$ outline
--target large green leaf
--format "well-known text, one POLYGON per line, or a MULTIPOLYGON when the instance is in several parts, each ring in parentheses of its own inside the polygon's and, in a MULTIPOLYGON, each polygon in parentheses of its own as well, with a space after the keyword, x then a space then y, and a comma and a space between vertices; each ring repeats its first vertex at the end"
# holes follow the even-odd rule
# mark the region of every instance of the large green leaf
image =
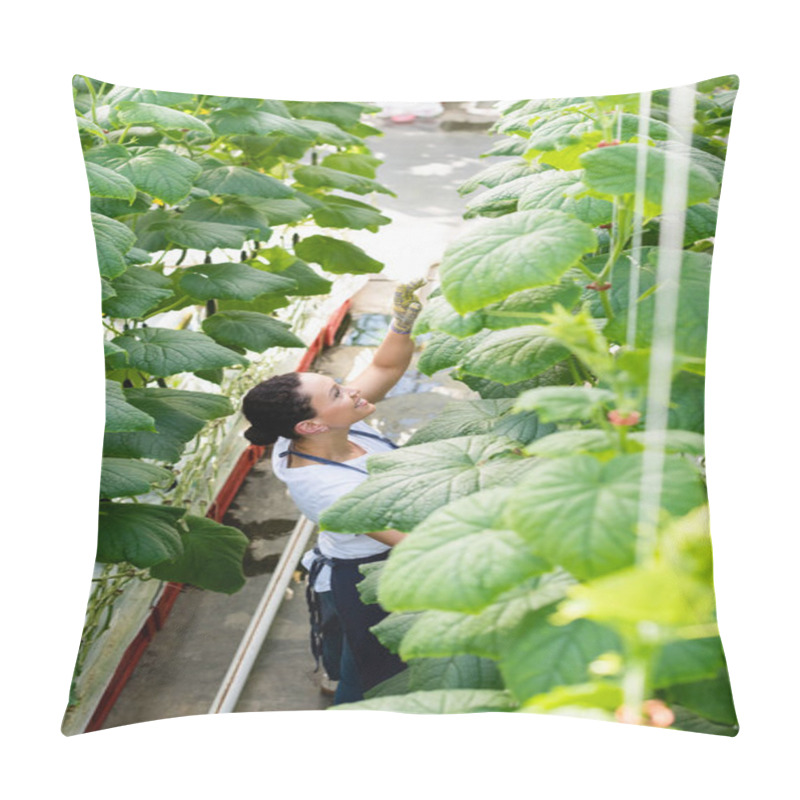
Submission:
POLYGON ((221 108, 225 109, 238 107, 259 109, 291 120, 292 116, 283 102, 278 100, 221 96, 214 96, 208 99, 209 104, 217 108, 221 108))
POLYGON ((516 704, 505 691, 482 689, 439 689, 441 690, 418 691, 407 694, 378 697, 356 703, 347 703, 333 706, 333 710, 370 710, 425 714, 453 714, 495 711, 512 711, 516 704))
POLYGON ((116 171, 91 162, 85 162, 90 192, 93 197, 97 197, 126 200, 130 205, 136 197, 136 187, 125 177, 116 171))
POLYGON ((468 351, 459 363, 461 371, 507 385, 520 382, 537 376, 556 364, 566 359, 570 354, 569 350, 547 334, 546 329, 538 326, 523 326, 525 327, 493 331, 468 351))
POLYGON ((339 170, 321 166, 299 166, 294 171, 294 178, 302 185, 313 188, 324 188, 329 187, 351 192, 362 195, 374 192, 378 192, 395 196, 393 192, 383 185, 372 179, 339 170))
POLYGON ((150 567, 164 560, 178 556, 183 549, 177 525, 179 520, 185 513, 185 509, 168 506, 134 503, 101 502, 99 514, 97 560, 102 563, 112 563, 127 562, 138 567, 150 567))
POLYGON ((496 665, 493 661, 468 654, 460 654, 447 657, 416 660, 410 663, 408 669, 409 673, 407 687, 407 692, 449 689, 492 689, 499 690, 504 688, 502 678, 496 665))
POLYGON ((524 159, 514 159, 492 165, 473 176, 458 187, 459 194, 464 195, 471 193, 481 187, 493 188, 525 176, 532 175, 540 170, 536 165, 532 166, 524 159))
POLYGON ((216 195, 241 195, 271 199, 288 198, 294 196, 294 191, 281 181, 273 177, 245 167, 232 165, 219 167, 202 172, 196 181, 196 185, 216 195))
POLYGON ((526 152, 527 146, 527 139, 520 136, 514 136, 512 137, 505 137, 497 142, 485 153, 480 157, 501 156, 521 156, 526 152))
POLYGON ((573 113, 565 114, 560 112, 555 114, 545 114, 534 121, 529 127, 530 132, 529 141, 529 152, 549 151, 563 148, 580 142, 586 134, 597 130, 595 121, 580 113, 573 113))
POLYGON ((133 203, 126 200, 106 198, 92 197, 90 201, 90 212, 101 214, 121 222, 126 222, 148 211, 151 203, 151 197, 141 192, 137 192, 133 203))
POLYGON ((136 246, 151 252, 176 247, 196 249, 208 252, 217 248, 239 249, 245 241, 251 238, 256 230, 252 228, 224 223, 184 219, 182 215, 157 209, 141 216, 136 222, 136 246))
POLYGON ((692 682, 714 678, 725 664, 725 660, 720 637, 709 637, 699 639, 677 640, 664 645, 656 658, 651 683, 654 688, 661 688, 675 684, 692 682))
POLYGON ((593 251, 597 245, 595 235, 589 226, 559 211, 542 210, 519 212, 499 218, 481 221, 472 226, 446 249, 440 268, 444 295, 459 313, 475 310, 523 289, 554 283, 584 254, 593 251))
POLYGON ((104 138, 104 132, 102 128, 86 117, 81 116, 79 112, 76 116, 76 120, 80 133, 90 133, 100 138, 104 138))
POLYGON ((362 114, 378 112, 379 107, 363 103, 341 102, 285 101, 286 106, 293 116, 306 119, 313 119, 326 121, 345 129, 349 128, 359 123, 362 114))
MULTIPOLYGON (((243 158, 242 164, 269 170, 281 164, 282 160, 298 161, 313 144, 313 139, 288 136, 237 135, 231 137, 231 141, 236 147, 241 149, 243 158)), ((312 136, 311 132, 307 132, 306 136, 312 136)))
POLYGON ((453 400, 428 423, 414 433, 408 441, 406 445, 414 445, 441 439, 455 438, 461 436, 485 434, 491 431, 500 419, 510 412, 513 403, 512 399, 489 400, 453 400))
POLYGON ((565 282, 560 284, 536 287, 511 294, 505 300, 491 304, 479 311, 472 312, 466 316, 478 315, 482 318, 484 327, 499 330, 526 325, 542 323, 541 314, 552 310, 556 303, 569 309, 580 300, 581 290, 575 283, 565 282))
POLYGON ((550 312, 556 303, 570 309, 580 298, 582 289, 573 283, 566 282, 560 284, 537 287, 516 292, 500 302, 490 304, 484 308, 461 315, 441 296, 431 298, 426 304, 416 323, 414 335, 436 330, 460 338, 470 336, 485 328, 496 330, 543 323, 542 312, 550 312))
POLYGON ((589 679, 588 666, 604 653, 621 651, 622 645, 617 635, 609 629, 587 620, 577 620, 566 625, 556 626, 548 623, 549 610, 544 609, 530 613, 503 643, 502 653, 499 664, 506 686, 520 702, 557 687, 583 683, 589 679))
MULTIPOLYGON (((333 145, 339 147, 363 146, 363 140, 358 136, 365 135, 370 135, 365 132, 363 134, 360 129, 358 135, 345 131, 337 125, 321 120, 313 120, 309 119, 303 121, 304 127, 309 131, 314 133, 314 143, 318 145, 327 144, 333 145)), ((374 130, 369 127, 368 130, 374 130)))
POLYGON ((134 245, 136 238, 130 229, 122 223, 101 214, 91 213, 91 219, 94 232, 100 275, 106 278, 114 278, 122 274, 128 266, 124 256, 134 245))
POLYGON ((254 352, 262 352, 271 347, 304 348, 308 345, 291 332, 289 325, 265 314, 239 310, 219 311, 202 322, 202 330, 222 345, 243 347, 254 352))
POLYGON ((128 402, 123 392, 122 386, 118 382, 111 380, 106 380, 105 403, 105 429, 106 433, 137 431, 156 431, 154 418, 128 402))
POLYGON ((560 363, 531 379, 507 385, 468 374, 459 374, 454 377, 466 384, 469 388, 475 391, 484 399, 515 398, 523 392, 538 386, 560 385, 571 384, 573 380, 572 373, 565 364, 560 363))
POLYGON ((693 431, 699 433, 704 433, 704 402, 705 380, 702 376, 681 371, 673 381, 671 392, 671 406, 669 410, 668 427, 693 431))
POLYGON ((462 360, 474 347, 488 336, 488 332, 480 332, 462 340, 438 331, 433 333, 430 339, 425 345, 417 364, 418 370, 430 376, 441 370, 459 364, 462 360))
POLYGON ((289 299, 283 295, 275 294, 264 294, 251 301, 233 300, 218 300, 218 311, 247 311, 262 314, 270 314, 277 309, 287 307, 290 303, 289 299))
POLYGON ((422 311, 417 318, 413 331, 414 337, 433 331, 438 331, 457 338, 464 338, 475 334, 483 328, 483 316, 481 311, 470 312, 464 316, 457 313, 443 296, 436 296, 428 299, 422 311))
MULTIPOLYGON (((309 296, 329 293, 333 282, 322 277, 302 260, 293 258, 292 263, 278 273, 282 276, 291 279, 296 285, 293 289, 285 291, 289 296, 309 296)), ((272 262, 269 267, 272 268, 272 262)))
POLYGON ((569 586, 574 583, 574 579, 562 570, 530 579, 499 597, 489 606, 477 614, 446 611, 430 610, 417 614, 414 622, 403 636, 399 650, 401 657, 406 660, 422 657, 435 657, 449 654, 468 653, 496 660, 500 658, 503 644, 530 612, 544 608, 552 612, 555 608, 554 604, 564 597, 569 586))
POLYGON ((674 714, 675 720, 669 728, 676 730, 726 736, 737 736, 739 729, 738 724, 730 725, 714 722, 691 711, 673 702, 670 707, 674 714))
POLYGON ((163 377, 184 372, 237 365, 246 366, 249 362, 228 348, 220 346, 207 336, 198 332, 160 328, 137 328, 114 338, 113 343, 127 351, 130 366, 154 377, 163 377))
POLYGON ((104 438, 103 455, 107 457, 130 458, 145 458, 172 463, 178 461, 185 445, 202 429, 207 421, 231 414, 233 409, 227 397, 210 393, 159 388, 125 389, 124 400, 155 422, 155 431, 139 429, 133 432, 107 432, 104 438))
POLYGON ((128 87, 118 85, 113 87, 105 97, 105 101, 108 105, 113 106, 126 101, 138 102, 158 105, 169 106, 190 102, 196 102, 196 96, 192 94, 176 92, 161 91, 128 87))
POLYGON ((377 233, 379 226, 390 223, 391 219, 382 215, 378 209, 373 206, 350 199, 328 194, 325 199, 325 204, 312 212, 315 222, 321 227, 333 228, 366 229, 377 233))
POLYGON ((497 485, 515 483, 532 465, 532 461, 507 454, 517 444, 511 440, 485 435, 444 440, 403 448, 391 454, 371 456, 368 460, 369 478, 323 513, 320 522, 322 529, 353 533, 363 533, 391 528, 409 531, 436 509, 457 498, 497 485))
POLYGON ((567 387, 541 387, 527 391, 518 398, 514 408, 519 411, 535 410, 543 421, 555 421, 571 419, 591 419, 596 411, 606 405, 613 403, 616 394, 608 390, 582 386, 571 386, 567 387))
MULTIPOLYGON (((393 652, 397 653, 403 638, 419 619, 421 615, 417 612, 404 613, 396 612, 390 614, 379 623, 371 627, 370 631, 376 636, 383 646, 393 652)), ((363 581, 359 585, 359 592, 363 581)), ((374 601, 377 602, 377 593, 374 601)), ((361 602, 366 602, 363 597, 361 602)))
MULTIPOLYGON (((699 203, 686 209, 684 228, 684 248, 696 242, 714 237, 716 226, 718 210, 718 200, 711 200, 706 203, 699 203)), ((650 221, 648 228, 648 236, 643 240, 657 245, 660 229, 660 219, 650 221)))
POLYGON ((298 257, 307 262, 318 263, 323 269, 336 274, 350 273, 359 274, 380 272, 384 265, 380 262, 371 258, 360 248, 348 242, 322 235, 312 235, 301 240, 295 245, 294 250, 298 257))
POLYGON ((570 589, 568 601, 561 606, 560 613, 565 619, 581 617, 608 624, 617 629, 632 631, 642 622, 654 623, 663 631, 672 630, 679 636, 681 628, 693 628, 714 624, 715 601, 713 589, 709 584, 667 564, 659 562, 616 571, 570 589))
MULTIPOLYGON (((558 431, 533 441, 525 447, 525 452, 530 455, 548 457, 558 457, 586 453, 615 452, 618 446, 618 437, 610 432, 596 429, 558 431)), ((664 445, 665 452, 704 455, 704 437, 698 433, 680 430, 669 430, 665 432, 664 445)), ((637 443, 640 449, 644 450, 647 435, 646 431, 635 431, 627 434, 627 443, 637 443)))
POLYGON ((611 222, 613 211, 613 204, 607 200, 590 196, 580 197, 581 190, 585 190, 581 180, 583 172, 579 170, 573 171, 549 170, 538 174, 526 185, 518 200, 517 207, 519 211, 548 208, 559 210, 569 214, 593 227, 611 222))
POLYGON ((116 103, 117 119, 125 125, 149 125, 166 130, 189 130, 205 134, 209 137, 213 137, 213 132, 206 123, 192 115, 178 110, 160 105, 127 100, 116 103))
POLYGON ((201 264, 179 270, 178 284, 183 291, 195 298, 204 301, 214 298, 227 299, 253 300, 260 295, 268 293, 288 293, 295 288, 294 280, 284 274, 276 274, 264 271, 242 263, 230 263, 201 264))
POLYGON ((109 280, 101 277, 101 301, 104 302, 112 297, 116 296, 116 293, 109 280))
POLYGON ((84 157, 85 162, 90 163, 98 164, 109 169, 115 170, 124 164, 131 158, 132 154, 130 150, 124 145, 111 144, 109 145, 102 145, 85 150, 84 157))
POLYGON ((487 190, 471 200, 466 205, 465 218, 470 218, 478 215, 497 216, 510 213, 517 210, 518 200, 531 181, 536 179, 536 174, 527 174, 508 182, 502 183, 493 188, 487 190))
POLYGON ((315 137, 314 133, 301 122, 271 113, 252 108, 242 107, 232 107, 213 112, 208 118, 208 123, 217 135, 227 135, 240 134, 262 136, 286 135, 303 140, 312 141, 315 137))
POLYGON ((105 363, 107 370, 124 369, 127 363, 127 353, 121 348, 104 339, 103 344, 105 363))
POLYGON ((173 297, 172 282, 159 273, 142 267, 130 266, 123 274, 114 279, 111 285, 115 294, 102 304, 103 313, 109 316, 124 319, 141 319, 151 309, 167 298, 173 297))
MULTIPOLYGON (((643 466, 642 454, 618 456, 604 463, 590 456, 559 458, 542 462, 518 483, 508 503, 506 523, 526 539, 535 553, 554 564, 560 565, 581 580, 628 567, 634 562, 643 466)), ((705 501, 705 492, 696 468, 678 456, 668 456, 664 459, 660 499, 662 508, 676 516, 681 516, 705 501)), ((647 473, 648 488, 657 476, 647 473)))
POLYGON ((178 557, 163 561, 151 569, 151 575, 162 580, 190 584, 204 589, 231 594, 241 589, 246 581, 242 566, 243 558, 249 542, 248 538, 237 528, 222 525, 208 518, 188 515, 184 519, 186 530, 181 531, 183 551, 178 557))
MULTIPOLYGON (((610 196, 617 196, 636 193, 638 146, 635 144, 620 145, 596 149, 583 154, 580 158, 584 171, 583 181, 589 188, 610 196)), ((681 160, 690 156, 652 147, 646 147, 646 176, 644 192, 645 198, 657 208, 661 206, 667 171, 679 168, 681 160)), ((704 202, 717 196, 720 183, 703 167, 690 162, 688 166, 688 185, 686 206, 704 202)))
POLYGON ((376 168, 382 163, 382 160, 371 155, 363 153, 356 153, 348 152, 342 153, 338 152, 327 155, 321 162, 321 166, 339 170, 372 179, 376 178, 376 168))
POLYGON ((505 488, 495 488, 459 499, 435 511, 416 527, 408 537, 394 548, 381 576, 378 599, 383 608, 401 611, 436 609, 476 613, 489 605, 496 597, 527 578, 548 571, 550 565, 533 554, 522 539, 502 523, 506 501, 513 490, 505 488))
MULTIPOLYGON (((697 359, 705 358, 706 347, 711 260, 708 254, 683 251, 678 288, 678 305, 676 314, 674 347, 677 354, 697 359)), ((610 341, 625 342, 627 334, 628 306, 628 283, 632 266, 629 258, 624 256, 614 264, 612 272, 612 287, 608 295, 615 316, 602 332, 610 341)), ((637 303, 637 323, 635 348, 647 348, 652 345, 654 320, 658 293, 670 287, 664 284, 655 291, 637 303)), ((647 252, 647 264, 639 270, 640 287, 640 296, 655 284, 657 262, 661 251, 655 248, 647 252)))
POLYGON ((270 225, 276 226, 298 222, 306 218, 311 211, 311 206, 299 198, 295 197, 283 199, 260 199, 256 203, 252 197, 247 202, 255 209, 266 217, 270 225))
POLYGON ((186 220, 235 226, 249 231, 247 238, 251 238, 260 241, 268 241, 272 233, 268 219, 256 205, 261 201, 257 198, 252 199, 243 197, 229 196, 220 201, 208 198, 201 198, 190 203, 181 215, 181 222, 186 220))
POLYGON ((714 679, 670 686, 665 692, 667 703, 676 703, 710 720, 728 725, 736 725, 737 721, 727 669, 722 669, 714 679))
POLYGON ((138 460, 113 458, 102 458, 100 485, 100 498, 109 498, 133 496, 149 492, 153 484, 171 482, 174 478, 171 472, 161 467, 138 460))
POLYGON ((494 435, 506 436, 527 445, 532 442, 552 433, 556 428, 555 424, 542 422, 538 415, 534 412, 508 414, 500 419, 492 429, 494 435))
POLYGON ((168 203, 176 203, 187 195, 192 188, 194 181, 201 172, 201 167, 191 160, 164 149, 154 148, 135 155, 119 167, 119 172, 129 179, 137 188, 168 203))

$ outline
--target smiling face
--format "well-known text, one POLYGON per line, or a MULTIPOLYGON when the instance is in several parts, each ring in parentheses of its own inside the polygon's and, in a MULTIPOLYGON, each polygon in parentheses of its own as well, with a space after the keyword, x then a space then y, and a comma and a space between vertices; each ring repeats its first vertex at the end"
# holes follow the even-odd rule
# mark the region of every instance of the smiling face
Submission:
MULTIPOLYGON (((329 429, 348 428, 356 421, 363 419, 375 410, 375 406, 361 397, 360 390, 340 385, 329 377, 314 373, 300 373, 300 391, 308 396, 316 415, 311 422, 329 429)), ((299 430, 304 435, 315 432, 311 430, 299 430)))

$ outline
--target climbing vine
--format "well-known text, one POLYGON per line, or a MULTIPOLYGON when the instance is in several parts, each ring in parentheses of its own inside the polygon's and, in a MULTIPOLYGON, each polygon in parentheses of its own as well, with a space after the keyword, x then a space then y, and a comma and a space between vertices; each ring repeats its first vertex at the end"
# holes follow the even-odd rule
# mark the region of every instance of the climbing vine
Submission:
POLYGON ((493 132, 501 136, 486 155, 501 159, 460 187, 465 196, 483 189, 467 206, 468 226, 443 254, 439 289, 416 323, 415 334, 430 333, 418 367, 429 375, 445 368, 475 392, 471 399, 456 401, 397 452, 370 458, 368 480, 329 509, 320 520, 325 529, 353 534, 395 527, 410 534, 383 563, 366 568, 361 595, 393 612, 373 630, 381 641, 408 662, 408 669, 376 688, 357 707, 444 713, 487 710, 574 714, 732 735, 738 730, 716 617, 703 456, 703 400, 709 279, 720 188, 737 79, 728 75, 683 91, 517 102, 505 108, 493 132), (691 106, 682 124, 677 107, 688 98, 691 106), (675 201, 670 190, 681 180, 684 188, 675 201))
POLYGON ((379 163, 364 140, 381 133, 362 120, 379 109, 360 103, 300 102, 176 93, 117 86, 84 76, 73 77, 74 105, 91 198, 91 212, 101 284, 106 376, 106 418, 101 475, 97 557, 101 572, 95 576, 76 673, 81 674, 89 650, 108 628, 115 601, 131 581, 154 578, 230 593, 244 585, 242 560, 248 539, 239 531, 206 518, 221 445, 245 379, 271 368, 290 349, 309 345, 293 328, 302 322, 306 305, 331 293, 333 275, 374 273, 384 266, 345 239, 347 230, 376 230, 391 221, 372 205, 352 197, 391 192, 374 178, 379 163))

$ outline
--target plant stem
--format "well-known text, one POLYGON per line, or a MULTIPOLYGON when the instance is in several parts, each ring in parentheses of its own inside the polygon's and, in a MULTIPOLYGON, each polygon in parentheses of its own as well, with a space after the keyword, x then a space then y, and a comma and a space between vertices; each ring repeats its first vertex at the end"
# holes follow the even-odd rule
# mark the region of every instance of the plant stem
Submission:
POLYGON ((132 126, 132 123, 129 123, 124 129, 117 142, 117 144, 123 144, 125 138, 129 130, 132 126))
POLYGON ((569 366, 570 370, 572 374, 575 385, 582 385, 583 381, 576 364, 574 355, 572 355, 567 359, 569 366))
POLYGON ((92 101, 91 110, 92 118, 93 122, 99 126, 96 113, 96 104, 97 96, 94 88, 90 80, 86 76, 82 76, 84 81, 86 84, 90 94, 92 101))
POLYGON ((612 319, 614 315, 607 292, 603 290, 600 294, 601 301, 608 320, 612 319))

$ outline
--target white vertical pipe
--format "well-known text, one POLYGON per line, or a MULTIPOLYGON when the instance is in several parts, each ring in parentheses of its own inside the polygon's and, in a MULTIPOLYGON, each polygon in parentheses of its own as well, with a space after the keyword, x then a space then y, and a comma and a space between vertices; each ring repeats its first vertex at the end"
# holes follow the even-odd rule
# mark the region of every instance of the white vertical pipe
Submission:
POLYGON ((628 313, 626 339, 627 346, 631 349, 635 348, 638 313, 639 282, 641 258, 641 247, 646 177, 646 162, 649 146, 648 142, 651 105, 651 92, 640 93, 636 172, 636 181, 634 207, 634 227, 629 280, 628 313))
POLYGON ((314 528, 315 524, 305 516, 301 516, 294 528, 286 547, 246 631, 208 713, 228 713, 234 710, 243 689, 284 596, 289 583, 314 528))
POLYGON ((658 288, 656 292, 646 414, 646 432, 640 495, 637 546, 637 563, 649 560, 655 549, 658 517, 663 480, 664 448, 671 388, 674 342, 680 283, 690 160, 689 148, 694 122, 695 88, 694 84, 670 90, 669 123, 676 133, 668 144, 662 203, 662 214, 659 239, 659 256, 656 280, 658 288))

